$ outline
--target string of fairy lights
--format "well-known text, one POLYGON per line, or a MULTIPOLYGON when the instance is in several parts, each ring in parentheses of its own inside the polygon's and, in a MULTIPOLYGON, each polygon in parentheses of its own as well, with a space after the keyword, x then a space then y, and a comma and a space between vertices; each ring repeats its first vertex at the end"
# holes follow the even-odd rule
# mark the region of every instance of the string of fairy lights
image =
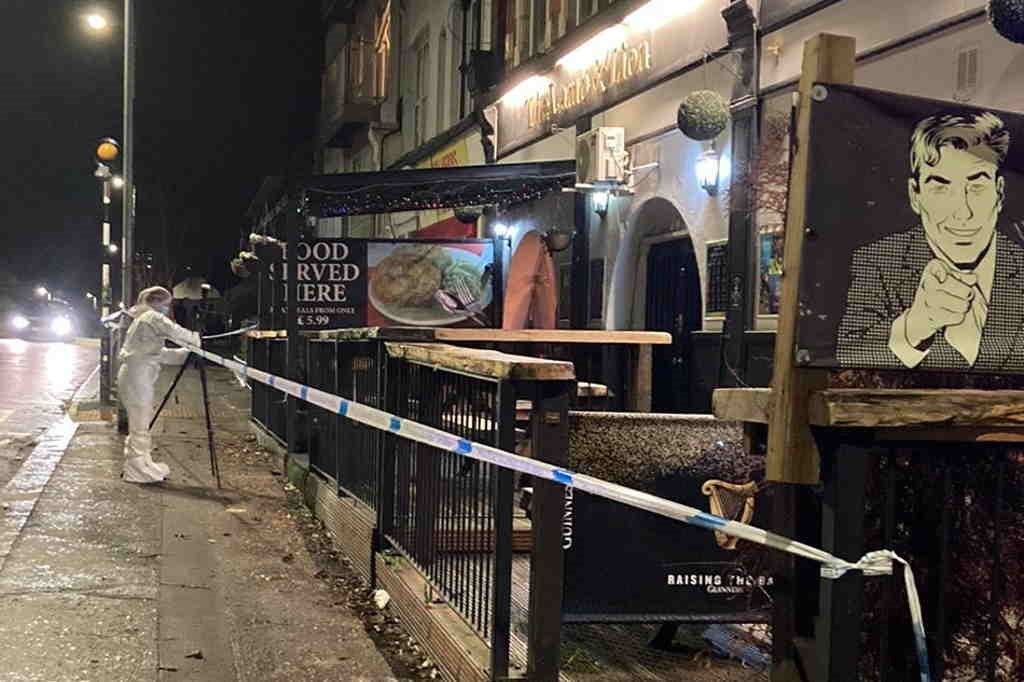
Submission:
POLYGON ((576 180, 575 173, 543 176, 522 176, 511 183, 507 181, 492 184, 476 183, 461 183, 453 186, 450 180, 440 180, 424 183, 418 183, 414 186, 385 184, 370 185, 348 190, 335 190, 313 186, 306 188, 308 202, 316 207, 315 214, 324 218, 352 215, 443 209, 464 206, 495 205, 501 207, 534 200, 574 184, 576 180), (435 188, 448 186, 440 190, 435 188))

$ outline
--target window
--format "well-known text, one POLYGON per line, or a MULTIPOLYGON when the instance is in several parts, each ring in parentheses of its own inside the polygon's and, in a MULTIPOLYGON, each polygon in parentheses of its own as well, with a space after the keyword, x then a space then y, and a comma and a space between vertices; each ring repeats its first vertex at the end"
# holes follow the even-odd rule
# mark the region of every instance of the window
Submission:
POLYGON ((377 99, 385 99, 388 94, 388 77, 390 65, 389 57, 391 49, 391 2, 388 0, 382 8, 381 12, 376 21, 374 39, 375 62, 374 85, 374 94, 377 99))
POLYGON ((387 97, 389 58, 391 46, 391 2, 385 2, 377 10, 360 14, 358 21, 353 25, 348 45, 348 80, 352 97, 356 102, 369 100, 379 102, 387 97))
POLYGON ((782 271, 784 236, 788 193, 793 97, 793 93, 787 93, 766 100, 763 109, 760 141, 754 163, 754 189, 756 194, 755 215, 757 226, 757 242, 755 246, 758 260, 759 292, 758 313, 762 315, 778 315, 782 271))
POLYGON ((414 121, 414 143, 417 147, 429 138, 427 122, 429 97, 429 79, 428 75, 429 61, 429 42, 424 37, 415 48, 415 64, 416 72, 415 76, 414 107, 413 115, 414 121))
POLYGON ((578 23, 582 24, 584 21, 597 14, 602 10, 614 4, 617 0, 576 0, 577 4, 577 13, 578 23))
POLYGON ((531 41, 531 12, 533 0, 508 0, 506 7, 506 31, 505 60, 511 66, 517 66, 529 57, 531 41))
POLYGON ((448 88, 455 88, 456 83, 450 82, 447 68, 446 60, 450 58, 448 43, 448 31, 442 27, 439 38, 438 48, 437 107, 436 127, 438 131, 446 130, 449 124, 446 108, 448 101, 448 88))
POLYGON ((473 0, 470 12, 470 36, 469 45, 470 49, 487 50, 492 49, 492 0, 473 0))
POLYGON ((450 89, 450 99, 449 126, 462 119, 464 114, 463 96, 466 91, 464 87, 464 76, 461 69, 465 47, 462 37, 456 34, 450 52, 450 60, 448 80, 450 89))
POLYGON ((581 23, 598 13, 600 8, 600 4, 599 0, 578 0, 578 22, 581 23))
POLYGON ((563 36, 565 35, 570 26, 570 0, 546 0, 547 5, 545 43, 545 48, 549 48, 563 36))

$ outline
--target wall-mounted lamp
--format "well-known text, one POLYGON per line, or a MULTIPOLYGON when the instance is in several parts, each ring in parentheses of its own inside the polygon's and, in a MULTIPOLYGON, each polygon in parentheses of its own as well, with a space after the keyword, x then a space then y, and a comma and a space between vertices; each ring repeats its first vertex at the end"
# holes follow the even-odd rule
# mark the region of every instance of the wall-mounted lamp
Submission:
POLYGON ((511 248, 512 239, 515 229, 513 226, 502 222, 498 222, 493 225, 493 233, 496 238, 506 240, 511 248))
POLYGON ((701 187, 711 196, 717 195, 719 181, 721 157, 713 145, 710 149, 702 153, 698 159, 696 165, 696 172, 698 181, 701 187))
POLYGON ((554 253, 563 251, 570 247, 573 241, 574 235, 572 232, 558 229, 551 229, 541 237, 548 250, 554 253))
POLYGON ((610 193, 606 191, 599 191, 592 194, 594 211, 603 218, 607 215, 610 199, 610 193))

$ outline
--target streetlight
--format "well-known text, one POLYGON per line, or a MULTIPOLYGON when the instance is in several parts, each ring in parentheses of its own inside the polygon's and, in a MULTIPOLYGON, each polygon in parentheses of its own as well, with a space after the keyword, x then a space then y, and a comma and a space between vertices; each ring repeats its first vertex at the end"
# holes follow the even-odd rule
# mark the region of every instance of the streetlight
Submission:
POLYGON ((111 180, 113 188, 119 190, 124 187, 124 181, 123 177, 115 175, 111 180))
POLYGON ((46 298, 49 296, 49 292, 45 286, 38 286, 35 290, 36 295, 42 298, 46 298))
MULTIPOLYGON (((122 218, 122 295, 131 301, 132 294, 132 265, 130 261, 134 250, 134 205, 136 200, 133 173, 134 144, 133 135, 135 76, 135 33, 134 0, 124 0, 123 22, 124 32, 123 131, 123 186, 125 190, 122 218)), ((107 17, 97 11, 84 16, 87 29, 94 33, 105 33, 111 24, 107 17)))
POLYGON ((97 32, 106 30, 110 25, 108 20, 104 15, 97 13, 92 13, 85 15, 84 19, 87 27, 91 30, 97 32))
POLYGON ((116 254, 119 250, 119 248, 116 243, 111 243, 107 245, 107 249, 108 253, 112 254, 116 254))

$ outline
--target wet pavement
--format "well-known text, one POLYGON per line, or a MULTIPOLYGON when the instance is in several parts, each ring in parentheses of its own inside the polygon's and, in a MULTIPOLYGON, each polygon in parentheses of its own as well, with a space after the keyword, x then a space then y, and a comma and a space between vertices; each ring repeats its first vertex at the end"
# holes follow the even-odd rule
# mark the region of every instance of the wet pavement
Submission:
MULTIPOLYGON (((56 407, 72 393, 46 377, 21 377, 22 385, 49 386, 44 410, 20 405, 8 391, 8 410, 31 429, 51 421, 14 475, 0 489, 0 678, 5 682, 54 681, 163 681, 396 680, 396 676, 350 608, 325 586, 305 546, 296 515, 287 507, 279 459, 259 451, 247 430, 247 394, 225 373, 210 373, 211 398, 224 488, 218 491, 212 480, 196 372, 189 370, 154 430, 155 459, 168 462, 174 477, 162 486, 140 486, 120 481, 122 438, 105 422, 71 423, 56 407)), ((76 369, 77 352, 65 376, 85 376, 88 368, 76 369)), ((28 357, 46 357, 46 349, 21 348, 28 357)), ((165 370, 158 392, 165 390, 172 374, 165 370)))
POLYGON ((40 435, 63 416, 66 405, 76 390, 97 366, 99 355, 98 346, 88 347, 74 343, 36 342, 18 339, 0 338, 0 487, 14 475, 31 451, 40 435))

